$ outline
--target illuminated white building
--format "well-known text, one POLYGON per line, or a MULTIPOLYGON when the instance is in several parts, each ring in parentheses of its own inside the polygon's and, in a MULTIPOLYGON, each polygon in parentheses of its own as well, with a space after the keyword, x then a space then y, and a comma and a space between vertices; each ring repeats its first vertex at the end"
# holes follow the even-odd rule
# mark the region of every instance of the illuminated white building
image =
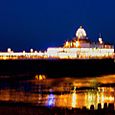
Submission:
POLYGON ((101 37, 99 38, 97 43, 93 42, 91 42, 88 38, 85 30, 80 26, 80 27, 76 32, 76 36, 73 40, 69 41, 66 41, 66 42, 63 47, 58 47, 48 48, 47 51, 43 52, 39 51, 35 51, 32 49, 30 49, 30 52, 23 51, 21 52, 15 52, 10 49, 12 48, 8 48, 7 51, 8 52, 0 52, 0 60, 5 60, 12 59, 10 60, 19 59, 48 59, 52 58, 61 59, 81 59, 104 58, 114 58, 114 46, 109 44, 104 43, 101 37))
POLYGON ((48 48, 47 51, 47 56, 50 58, 56 58, 73 59, 78 59, 76 58, 80 59, 85 58, 83 59, 90 58, 113 58, 114 54, 114 46, 109 44, 104 43, 101 37, 97 40, 99 40, 97 43, 93 42, 91 42, 88 38, 85 30, 80 26, 80 27, 76 32, 76 37, 71 41, 67 41, 64 45, 63 47, 52 48, 48 48))

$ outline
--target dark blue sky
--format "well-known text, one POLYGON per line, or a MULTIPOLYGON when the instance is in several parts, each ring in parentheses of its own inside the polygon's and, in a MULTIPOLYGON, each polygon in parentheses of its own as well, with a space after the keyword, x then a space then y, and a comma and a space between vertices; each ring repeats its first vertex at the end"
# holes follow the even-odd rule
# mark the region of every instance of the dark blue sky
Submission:
POLYGON ((81 25, 84 27, 87 32, 88 37, 92 40, 96 41, 100 32, 101 34, 102 32, 103 40, 110 42, 115 43, 114 36, 115 38, 115 0, 1 0, 0 3, 0 50, 5 50, 9 47, 10 47, 15 51, 22 51, 23 49, 28 50, 31 48, 38 50, 45 49, 50 46, 58 46, 63 44, 65 40, 70 40, 75 36, 75 32, 77 28, 81 25))

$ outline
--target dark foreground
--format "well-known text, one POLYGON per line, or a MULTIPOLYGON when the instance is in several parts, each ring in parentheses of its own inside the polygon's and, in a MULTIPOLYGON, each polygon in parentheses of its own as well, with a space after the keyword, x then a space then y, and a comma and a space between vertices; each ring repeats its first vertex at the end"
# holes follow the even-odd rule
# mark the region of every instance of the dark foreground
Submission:
MULTIPOLYGON (((115 72, 115 64, 114 59, 80 59, 72 60, 60 59, 62 60, 54 59, 56 60, 52 59, 40 59, 42 60, 38 59, 40 60, 0 60, 0 73, 1 77, 2 75, 6 77, 7 78, 8 76, 13 77, 13 75, 19 75, 20 78, 22 75, 23 79, 24 79, 23 75, 24 76, 27 78, 29 78, 29 76, 35 76, 37 74, 44 74, 50 77, 54 77, 69 76, 79 77, 84 76, 82 77, 89 76, 97 76, 101 75, 114 74, 115 72)), ((18 76, 17 77, 18 79, 18 76)))
POLYGON ((93 105, 91 105, 90 110, 89 110, 84 107, 81 109, 73 108, 69 109, 65 108, 59 108, 53 107, 55 108, 51 107, 53 108, 44 107, 36 106, 30 104, 20 103, 16 103, 12 102, 14 103, 8 102, 1 102, 0 105, 0 115, 114 115, 115 113, 114 106, 113 104, 109 104, 107 107, 105 103, 104 109, 101 109, 100 107, 100 103, 97 110, 94 110, 93 105))

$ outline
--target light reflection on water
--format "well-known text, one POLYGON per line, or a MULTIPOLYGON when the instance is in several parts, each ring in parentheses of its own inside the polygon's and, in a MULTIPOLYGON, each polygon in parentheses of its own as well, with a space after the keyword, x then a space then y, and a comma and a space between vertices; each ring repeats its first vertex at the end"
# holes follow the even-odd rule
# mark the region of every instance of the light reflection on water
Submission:
POLYGON ((96 110, 98 103, 101 103, 103 109, 104 103, 110 104, 108 103, 114 103, 115 106, 115 75, 110 75, 106 76, 103 76, 91 78, 59 78, 53 79, 49 78, 41 80, 36 79, 23 81, 14 81, 10 82, 6 81, 0 82, 0 100, 2 101, 25 102, 43 106, 49 106, 47 107, 57 106, 55 107, 81 108, 85 105, 88 109, 93 104, 96 110))

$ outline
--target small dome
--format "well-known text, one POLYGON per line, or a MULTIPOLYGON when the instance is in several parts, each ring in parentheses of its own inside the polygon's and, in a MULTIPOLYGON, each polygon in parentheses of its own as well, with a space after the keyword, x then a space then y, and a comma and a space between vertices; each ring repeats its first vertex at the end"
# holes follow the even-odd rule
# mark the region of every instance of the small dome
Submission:
POLYGON ((76 32, 76 36, 77 38, 81 38, 81 39, 86 37, 86 32, 82 27, 81 25, 80 27, 76 32))

